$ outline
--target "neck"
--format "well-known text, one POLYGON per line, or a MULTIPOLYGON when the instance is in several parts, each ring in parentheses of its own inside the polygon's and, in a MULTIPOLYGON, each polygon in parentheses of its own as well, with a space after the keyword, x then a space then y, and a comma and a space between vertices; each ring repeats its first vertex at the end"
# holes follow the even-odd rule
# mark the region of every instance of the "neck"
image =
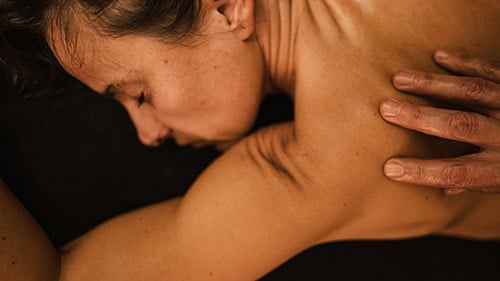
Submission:
POLYGON ((263 53, 266 65, 266 74, 267 86, 265 90, 269 92, 283 91, 292 95, 294 94, 295 74, 295 62, 294 58, 296 37, 298 28, 298 22, 301 10, 300 6, 302 1, 282 0, 271 1, 265 0, 255 0, 256 10, 256 35, 258 43, 263 53))

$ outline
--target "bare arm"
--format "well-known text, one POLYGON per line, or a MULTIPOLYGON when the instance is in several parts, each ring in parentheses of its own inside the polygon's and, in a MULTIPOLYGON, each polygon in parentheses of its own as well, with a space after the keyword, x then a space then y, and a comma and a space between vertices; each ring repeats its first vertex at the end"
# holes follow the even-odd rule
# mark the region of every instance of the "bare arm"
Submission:
MULTIPOLYGON (((333 160, 328 153, 319 154, 296 139, 292 123, 271 127, 247 138, 228 151, 206 170, 182 199, 172 200, 126 214, 105 223, 68 246, 62 259, 61 281, 93 280, 97 281, 128 280, 255 280, 306 248, 322 241, 359 238, 399 238, 425 234, 440 230, 454 218, 459 226, 461 219, 455 216, 462 204, 468 211, 472 205, 460 199, 447 206, 436 190, 425 191, 409 188, 384 187, 368 176, 359 175, 356 180, 345 176, 343 146, 333 153, 340 159, 333 160), (330 165, 324 168, 321 158, 330 165)), ((476 231, 494 235, 496 228, 487 223, 476 231)), ((484 212, 495 213, 494 204, 483 204, 484 212)), ((460 212, 470 217, 471 212, 460 212)))
POLYGON ((16 199, 10 192, 0 179, 0 275, 2 280, 7 281, 29 281, 33 280, 42 281, 54 281, 58 279, 59 269, 59 256, 43 231, 29 213, 16 199))
POLYGON ((156 280, 162 276, 172 280, 255 280, 297 253, 318 241, 330 230, 335 223, 344 221, 355 214, 354 207, 346 208, 341 204, 331 204, 332 192, 341 197, 342 190, 330 190, 320 184, 301 165, 297 165, 299 158, 306 167, 313 167, 300 153, 304 152, 294 139, 292 123, 270 128, 242 141, 216 161, 197 181, 184 198, 137 211, 108 222, 85 236, 68 248, 69 254, 63 257, 62 280, 76 281, 83 280, 156 280), (337 214, 330 217, 324 214, 337 214))

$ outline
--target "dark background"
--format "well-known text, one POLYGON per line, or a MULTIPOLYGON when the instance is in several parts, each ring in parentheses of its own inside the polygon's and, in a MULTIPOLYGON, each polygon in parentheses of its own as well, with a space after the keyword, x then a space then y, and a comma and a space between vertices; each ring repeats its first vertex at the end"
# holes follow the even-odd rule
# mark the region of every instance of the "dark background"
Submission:
MULTIPOLYGON (((183 194, 195 178, 219 153, 211 149, 195 150, 191 148, 179 148, 170 142, 159 148, 147 148, 140 144, 124 110, 114 101, 101 98, 76 83, 71 89, 54 96, 42 98, 3 98, 0 102, 0 175, 18 198, 24 203, 48 234, 56 247, 67 242, 107 219, 126 211, 183 194)), ((331 243, 315 247, 301 254, 263 279, 266 280, 500 280, 500 243, 472 241, 437 237, 427 237, 411 240, 375 242, 353 242, 331 243)), ((291 103, 284 97, 275 97, 264 104, 259 121, 262 124, 291 118, 291 103)), ((6 87, 0 87, 0 96, 8 96, 6 87)))

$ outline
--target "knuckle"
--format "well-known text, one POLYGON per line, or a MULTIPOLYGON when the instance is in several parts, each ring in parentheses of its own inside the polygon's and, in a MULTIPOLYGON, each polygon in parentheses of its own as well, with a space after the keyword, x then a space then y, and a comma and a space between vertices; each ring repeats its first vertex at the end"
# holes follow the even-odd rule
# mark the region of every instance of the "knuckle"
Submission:
POLYGON ((405 171, 407 176, 411 179, 412 182, 423 183, 425 184, 436 183, 436 176, 431 173, 429 173, 424 163, 421 163, 417 162, 410 166, 411 168, 405 171))
POLYGON ((450 135, 460 140, 466 140, 476 135, 479 130, 480 132, 480 123, 478 118, 471 113, 461 112, 456 112, 450 115, 449 120, 448 128, 450 135))
POLYGON ((444 168, 441 180, 441 185, 445 187, 458 188, 471 188, 474 184, 474 179, 472 175, 473 174, 469 167, 463 164, 455 164, 448 167, 444 168))
POLYGON ((461 88, 462 94, 463 92, 464 97, 472 101, 481 101, 485 99, 485 94, 486 96, 488 86, 488 82, 484 79, 480 78, 472 78, 468 79, 465 79, 462 83, 461 88))
POLYGON ((410 127, 415 128, 420 128, 424 122, 426 117, 422 110, 419 106, 412 106, 407 109, 409 111, 408 118, 407 122, 410 127))
POLYGON ((421 108, 417 106, 417 107, 414 108, 411 115, 413 120, 415 120, 415 122, 419 123, 425 118, 425 114, 423 113, 421 108))
POLYGON ((487 61, 482 66, 482 72, 488 75, 493 75, 500 71, 500 64, 499 62, 495 62, 487 61))
POLYGON ((428 73, 415 73, 414 76, 414 82, 418 88, 425 89, 433 85, 431 84, 435 83, 435 78, 432 74, 428 73))
POLYGON ((423 166, 419 164, 420 165, 417 165, 416 169, 413 175, 412 175, 415 179, 420 180, 424 180, 428 179, 424 170, 423 166))

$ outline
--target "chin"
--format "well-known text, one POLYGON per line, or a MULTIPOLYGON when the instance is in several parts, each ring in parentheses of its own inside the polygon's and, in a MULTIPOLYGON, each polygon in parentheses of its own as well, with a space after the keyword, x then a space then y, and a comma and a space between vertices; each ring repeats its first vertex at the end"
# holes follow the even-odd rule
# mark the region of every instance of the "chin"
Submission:
POLYGON ((221 152, 227 151, 230 148, 238 141, 234 141, 232 142, 221 142, 214 144, 215 149, 221 152))

